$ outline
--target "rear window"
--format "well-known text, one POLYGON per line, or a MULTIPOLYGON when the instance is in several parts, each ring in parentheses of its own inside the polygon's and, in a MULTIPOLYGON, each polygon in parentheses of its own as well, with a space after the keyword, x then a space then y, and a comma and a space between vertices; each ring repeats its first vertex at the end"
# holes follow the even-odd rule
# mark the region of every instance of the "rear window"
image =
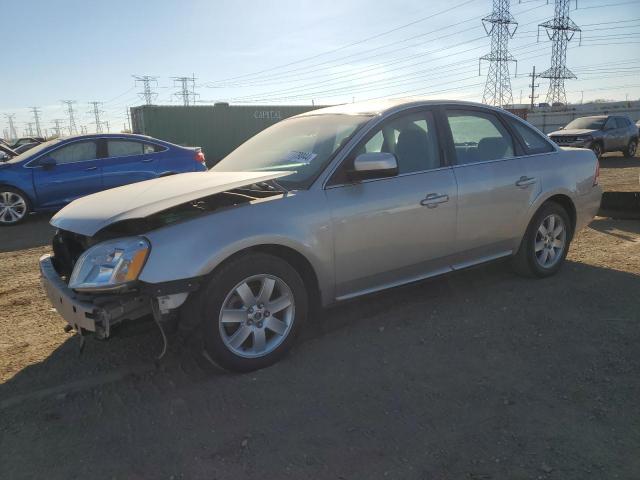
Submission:
POLYGON ((555 150, 543 136, 543 135, 522 122, 506 116, 506 119, 510 125, 522 139, 528 154, 550 153, 555 150))

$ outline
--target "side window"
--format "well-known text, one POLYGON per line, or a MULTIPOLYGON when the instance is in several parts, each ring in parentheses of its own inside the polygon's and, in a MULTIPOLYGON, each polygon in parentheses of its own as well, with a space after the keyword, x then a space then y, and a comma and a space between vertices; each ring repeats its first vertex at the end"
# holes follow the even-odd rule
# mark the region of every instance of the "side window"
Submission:
POLYGON ((107 140, 107 157, 121 157, 139 155, 143 155, 143 150, 144 144, 135 141, 123 140, 107 140))
POLYGON ((97 158, 97 150, 96 143, 92 141, 85 141, 83 142, 76 142, 62 147, 48 154, 49 157, 54 159, 59 164, 65 164, 93 160, 97 158))
POLYGON ((628 128, 628 125, 626 120, 622 118, 618 117, 616 119, 617 128, 624 129, 628 128))
POLYGON ((143 147, 143 153, 145 154, 149 154, 154 153, 157 151, 155 146, 150 144, 144 144, 143 147))
POLYGON ((606 130, 618 128, 614 117, 609 117, 606 122, 604 128, 606 130))
POLYGON ((508 117, 506 119, 514 130, 520 135, 526 147, 528 155, 529 154, 548 153, 554 150, 552 146, 546 141, 542 135, 522 122, 508 117))
POLYGON ((359 149, 358 153, 386 152, 395 154, 398 164, 399 174, 423 171, 440 167, 439 151, 434 119, 430 112, 422 112, 390 120, 370 136, 363 146, 359 149))
POLYGON ((475 111, 449 110, 447 116, 453 139, 458 165, 510 158, 514 157, 514 149, 513 140, 496 116, 492 114, 475 111))

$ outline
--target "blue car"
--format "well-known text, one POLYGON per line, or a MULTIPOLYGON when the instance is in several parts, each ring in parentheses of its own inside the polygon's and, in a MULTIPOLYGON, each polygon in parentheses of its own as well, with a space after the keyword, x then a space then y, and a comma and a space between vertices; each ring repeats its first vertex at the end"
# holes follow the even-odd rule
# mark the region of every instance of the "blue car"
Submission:
POLYGON ((172 174, 206 170, 205 158, 200 148, 180 146, 146 136, 129 134, 96 134, 75 136, 44 142, 0 164, 0 226, 14 225, 22 221, 31 212, 55 211, 77 198, 110 188, 172 174))

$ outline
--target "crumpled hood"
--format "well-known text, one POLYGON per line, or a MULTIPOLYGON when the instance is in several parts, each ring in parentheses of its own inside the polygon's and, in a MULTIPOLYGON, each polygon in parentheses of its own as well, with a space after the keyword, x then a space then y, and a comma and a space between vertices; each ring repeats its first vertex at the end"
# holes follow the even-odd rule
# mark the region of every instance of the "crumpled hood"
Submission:
POLYGON ((104 191, 75 200, 56 214, 49 222, 55 227, 87 236, 92 236, 102 229, 111 224, 125 220, 143 218, 175 206, 232 189, 289 175, 291 172, 281 171, 273 172, 220 172, 211 171, 180 174, 132 184, 104 191))
POLYGON ((598 130, 591 129, 563 129, 565 130, 560 130, 552 132, 547 135, 551 136, 571 136, 588 135, 592 134, 598 130))

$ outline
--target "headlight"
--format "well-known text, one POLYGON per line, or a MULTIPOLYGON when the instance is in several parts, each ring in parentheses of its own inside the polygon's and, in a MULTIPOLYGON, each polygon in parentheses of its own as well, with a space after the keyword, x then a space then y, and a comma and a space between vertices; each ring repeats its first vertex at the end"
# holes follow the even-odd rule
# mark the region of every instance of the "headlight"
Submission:
POLYGON ((76 290, 96 291, 117 289, 137 279, 147 259, 150 249, 149 241, 142 237, 128 237, 103 242, 92 247, 83 253, 76 263, 69 282, 69 287, 76 290))
POLYGON ((590 136, 579 136, 575 138, 577 139, 575 140, 580 141, 591 141, 592 139, 592 137, 590 136))

